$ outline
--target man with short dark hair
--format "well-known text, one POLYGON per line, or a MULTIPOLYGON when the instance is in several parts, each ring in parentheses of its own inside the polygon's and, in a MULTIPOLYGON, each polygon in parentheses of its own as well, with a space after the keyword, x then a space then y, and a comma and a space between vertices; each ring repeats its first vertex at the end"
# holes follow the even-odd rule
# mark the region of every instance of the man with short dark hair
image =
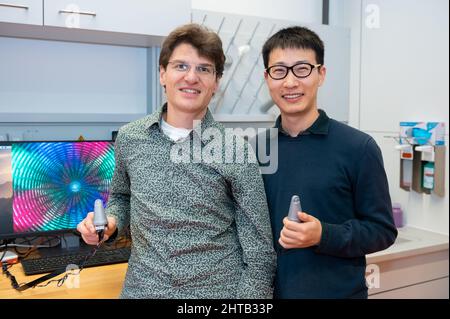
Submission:
POLYGON ((301 27, 290 27, 279 31, 266 41, 262 50, 265 69, 265 77, 271 96, 281 113, 276 122, 278 147, 278 168, 275 173, 263 175, 271 219, 275 248, 278 255, 274 297, 279 298, 367 298, 368 294, 365 279, 366 255, 389 247, 395 240, 397 234, 392 215, 391 202, 381 152, 373 138, 366 134, 330 118, 317 105, 317 91, 325 80, 326 70, 324 63, 324 46, 320 38, 311 30, 301 27), (298 212, 299 223, 286 218, 292 195, 299 195, 303 212, 298 212))
MULTIPOLYGON (((133 245, 121 298, 271 298, 276 258, 272 245, 272 235, 263 184, 256 161, 230 162, 221 161, 222 155, 231 151, 237 154, 252 152, 244 143, 227 143, 222 139, 209 149, 211 137, 206 131, 225 136, 223 126, 215 121, 208 109, 208 105, 218 86, 223 70, 225 59, 221 41, 217 34, 197 24, 188 24, 174 30, 165 40, 160 55, 160 82, 165 88, 167 103, 153 114, 124 126, 119 131, 115 145, 116 163, 107 210, 108 226, 105 238, 130 225, 133 245), (179 161, 179 150, 193 150, 186 159, 179 161), (211 155, 204 150, 215 150, 215 154, 211 155)), ((98 241, 92 222, 92 212, 79 224, 78 229, 87 243, 96 245, 98 241)))

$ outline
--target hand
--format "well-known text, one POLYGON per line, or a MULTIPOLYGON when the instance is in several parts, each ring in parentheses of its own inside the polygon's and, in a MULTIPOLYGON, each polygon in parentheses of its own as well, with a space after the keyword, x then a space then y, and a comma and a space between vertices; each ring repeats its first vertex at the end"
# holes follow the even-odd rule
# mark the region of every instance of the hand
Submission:
MULTIPOLYGON (((99 238, 94 226, 93 222, 94 216, 94 212, 89 212, 85 219, 80 222, 77 226, 77 229, 80 233, 83 239, 87 244, 92 245, 97 245, 99 241, 99 238)), ((113 217, 107 217, 108 224, 105 228, 104 234, 103 241, 106 241, 115 231, 117 227, 116 219, 113 217)))
POLYGON ((300 223, 289 220, 286 216, 283 220, 284 227, 281 231, 280 235, 279 242, 282 247, 286 249, 299 248, 304 248, 316 245, 320 243, 322 232, 322 227, 321 223, 318 219, 313 216, 303 212, 298 212, 298 217, 304 223, 300 223))

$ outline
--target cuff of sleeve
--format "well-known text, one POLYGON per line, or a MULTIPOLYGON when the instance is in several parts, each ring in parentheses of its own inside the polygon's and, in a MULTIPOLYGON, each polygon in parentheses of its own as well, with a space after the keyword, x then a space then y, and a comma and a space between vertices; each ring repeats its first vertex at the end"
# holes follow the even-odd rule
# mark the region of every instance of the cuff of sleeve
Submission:
POLYGON ((323 243, 322 240, 316 251, 319 253, 332 255, 336 256, 344 254, 342 246, 346 240, 341 236, 344 232, 343 226, 338 224, 332 224, 322 223, 322 228, 323 234, 322 232, 323 243))
POLYGON ((105 241, 105 243, 111 243, 115 241, 117 237, 119 232, 117 227, 115 231, 108 239, 108 240, 105 241))
POLYGON ((109 217, 114 217, 116 221, 116 229, 118 234, 122 234, 123 230, 124 230, 125 226, 122 220, 115 214, 111 212, 108 212, 107 215, 109 217))
POLYGON ((322 227, 322 233, 320 242, 315 251, 318 253, 322 253, 326 252, 329 248, 330 236, 330 228, 332 228, 332 226, 333 225, 322 222, 321 221, 322 227))

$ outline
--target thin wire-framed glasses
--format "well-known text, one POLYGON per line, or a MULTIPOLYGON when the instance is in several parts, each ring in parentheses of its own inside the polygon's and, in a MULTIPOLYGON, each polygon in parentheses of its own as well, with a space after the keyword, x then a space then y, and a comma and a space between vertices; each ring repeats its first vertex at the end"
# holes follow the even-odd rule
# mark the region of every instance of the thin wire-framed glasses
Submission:
POLYGON ((290 69, 294 75, 298 78, 305 78, 309 76, 312 72, 314 68, 319 68, 322 64, 316 64, 314 65, 306 62, 302 62, 293 65, 289 67, 284 65, 274 65, 266 69, 266 71, 272 79, 276 80, 280 80, 286 78, 288 73, 290 69))
POLYGON ((176 72, 185 73, 189 72, 194 65, 195 67, 195 73, 202 77, 206 77, 204 78, 211 77, 216 72, 214 66, 209 64, 192 64, 182 61, 169 61, 168 63, 170 64, 172 69, 176 71, 176 72))

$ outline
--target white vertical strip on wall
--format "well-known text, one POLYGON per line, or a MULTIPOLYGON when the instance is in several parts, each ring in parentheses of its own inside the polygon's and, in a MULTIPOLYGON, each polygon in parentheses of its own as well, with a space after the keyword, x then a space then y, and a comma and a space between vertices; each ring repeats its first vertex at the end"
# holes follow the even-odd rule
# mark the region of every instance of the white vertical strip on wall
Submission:
POLYGON ((363 11, 362 6, 362 0, 330 0, 329 7, 329 26, 345 27, 350 29, 351 36, 350 49, 350 82, 348 124, 353 127, 360 128, 360 110, 361 78, 361 41, 362 43, 361 35, 363 11))

